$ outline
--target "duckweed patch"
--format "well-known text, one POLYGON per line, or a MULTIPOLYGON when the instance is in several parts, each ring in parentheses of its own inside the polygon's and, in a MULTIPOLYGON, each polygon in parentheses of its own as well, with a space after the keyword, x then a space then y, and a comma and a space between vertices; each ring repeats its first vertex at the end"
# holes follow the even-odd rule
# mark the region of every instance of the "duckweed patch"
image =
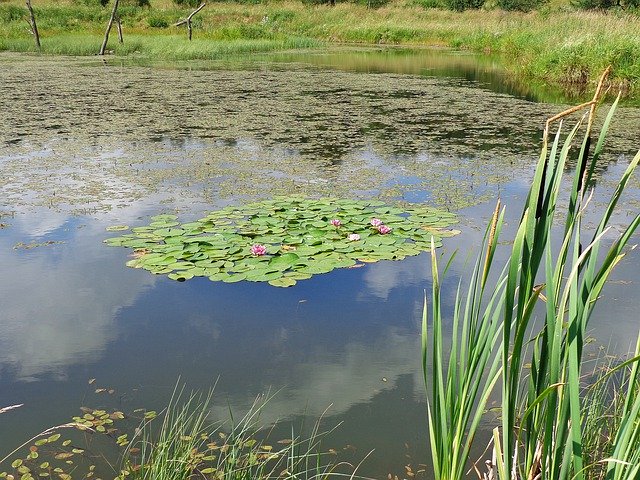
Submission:
POLYGON ((50 240, 42 242, 34 242, 28 243, 20 242, 14 245, 13 248, 15 250, 19 250, 21 249, 26 250, 30 250, 36 248, 49 246, 54 245, 58 245, 66 243, 65 241, 59 241, 50 240))
POLYGON ((422 206, 400 208, 388 205, 380 201, 362 201, 330 198, 312 199, 301 197, 279 197, 274 199, 252 203, 239 207, 231 206, 211 213, 196 222, 180 223, 175 215, 160 215, 152 217, 150 225, 132 228, 131 233, 105 240, 108 245, 134 248, 134 257, 126 266, 145 269, 155 274, 167 274, 172 280, 183 281, 197 277, 207 277, 211 280, 232 283, 242 281, 266 282, 277 287, 288 287, 317 274, 327 273, 337 268, 346 268, 382 260, 401 260, 431 249, 432 237, 436 247, 442 246, 441 239, 459 233, 447 228, 456 221, 455 215, 422 206))

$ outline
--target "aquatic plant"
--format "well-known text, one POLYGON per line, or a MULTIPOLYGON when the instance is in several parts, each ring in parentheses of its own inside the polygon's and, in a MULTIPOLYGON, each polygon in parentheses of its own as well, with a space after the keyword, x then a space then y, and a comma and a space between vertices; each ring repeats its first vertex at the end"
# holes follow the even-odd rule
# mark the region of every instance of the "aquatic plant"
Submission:
POLYGON ((441 290, 437 257, 432 252, 432 271, 433 281, 431 307, 432 327, 428 328, 426 300, 423 315, 423 360, 425 380, 430 396, 428 404, 429 432, 435 478, 459 479, 465 476, 472 444, 491 395, 501 393, 501 425, 493 431, 493 459, 488 461, 488 477, 506 480, 542 478, 555 480, 592 478, 605 467, 607 479, 637 478, 640 468, 640 404, 638 366, 634 361, 640 360, 640 339, 632 363, 624 405, 619 412, 620 424, 608 449, 586 462, 584 445, 594 443, 584 435, 599 435, 598 429, 585 428, 584 416, 588 409, 580 389, 586 330, 594 308, 611 271, 623 258, 631 236, 640 224, 640 214, 636 216, 616 239, 605 243, 605 236, 613 234, 608 224, 623 191, 640 160, 640 151, 626 168, 590 239, 581 224, 589 205, 593 175, 618 99, 610 109, 595 147, 591 153, 591 133, 596 104, 600 99, 606 71, 592 101, 551 118, 547 123, 541 154, 507 262, 494 281, 491 273, 503 223, 504 211, 499 201, 483 241, 482 251, 472 271, 466 298, 458 291, 453 312, 453 336, 448 360, 444 352, 442 334, 444 319, 440 301, 441 290), (573 128, 561 144, 561 127, 550 146, 548 140, 550 124, 582 108, 588 108, 588 115, 573 128), (574 141, 586 122, 571 186, 565 190, 563 180, 574 141), (561 232, 561 244, 553 245, 551 233, 555 228, 561 232), (565 213, 559 210, 561 192, 567 195, 565 213), (543 318, 536 323, 535 313, 543 318), (555 224, 563 215, 564 223, 555 224))
MULTIPOLYGON (((105 240, 108 245, 133 247, 135 258, 126 264, 131 267, 145 269, 155 274, 167 274, 172 279, 182 281, 200 276, 207 277, 213 281, 236 282, 244 280, 268 283, 278 287, 289 287, 316 274, 327 273, 334 269, 355 266, 359 261, 368 263, 383 260, 400 260, 441 245, 440 238, 453 235, 458 232, 444 228, 455 222, 455 215, 422 206, 403 208, 392 207, 378 201, 362 201, 326 198, 317 200, 300 197, 281 197, 238 207, 228 207, 212 213, 197 221, 180 224, 174 215, 153 216, 151 225, 133 228, 132 233, 105 240)), ((113 226, 108 229, 118 231, 129 226, 113 226)))
MULTIPOLYGON (((84 442, 74 432, 80 432, 108 438, 115 430, 115 422, 124 419, 124 414, 118 410, 109 412, 102 409, 94 409, 83 407, 81 415, 73 417, 73 421, 48 428, 39 433, 20 445, 9 453, 0 458, 0 465, 10 461, 10 469, 0 472, 0 478, 8 480, 32 480, 36 478, 58 478, 62 480, 71 480, 73 475, 91 479, 96 473, 96 458, 88 452, 84 442)), ((1 414, 23 405, 15 405, 0 409, 1 414)))
MULTIPOLYGON (((326 432, 320 430, 320 419, 312 427, 307 437, 295 435, 293 429, 290 438, 270 442, 271 430, 263 431, 259 421, 261 413, 273 396, 261 394, 244 416, 237 418, 231 413, 229 421, 215 423, 209 419, 212 394, 184 393, 184 387, 176 387, 167 406, 160 412, 137 409, 131 414, 83 407, 80 415, 74 417, 71 422, 49 428, 31 438, 0 459, 0 465, 9 461, 7 471, 0 471, 0 478, 7 480, 33 480, 37 478, 55 478, 60 479, 114 477, 118 480, 185 480, 196 477, 219 480, 324 479, 334 476, 354 478, 357 468, 345 462, 337 461, 334 452, 321 451, 321 441, 326 432), (89 445, 89 437, 102 442, 89 445), (119 462, 114 456, 119 451, 119 462), (126 418, 133 421, 121 421, 126 418)), ((0 408, 1 415, 22 406, 22 404, 0 408)), ((113 393, 113 389, 97 388, 96 393, 108 392, 113 393)))
POLYGON ((343 462, 336 462, 333 455, 319 450, 323 434, 317 421, 308 437, 299 437, 292 433, 292 437, 275 442, 275 446, 268 443, 268 436, 260 433, 259 419, 262 410, 268 405, 271 395, 259 396, 247 413, 238 419, 231 415, 230 429, 223 431, 223 425, 212 423, 208 418, 210 412, 212 393, 205 395, 195 393, 185 394, 184 389, 175 389, 166 409, 158 416, 142 423, 126 446, 123 459, 123 466, 117 480, 187 480, 191 478, 208 478, 217 480, 324 479, 334 476, 354 478, 357 468, 343 462), (156 421, 161 421, 159 428, 154 429, 156 421))

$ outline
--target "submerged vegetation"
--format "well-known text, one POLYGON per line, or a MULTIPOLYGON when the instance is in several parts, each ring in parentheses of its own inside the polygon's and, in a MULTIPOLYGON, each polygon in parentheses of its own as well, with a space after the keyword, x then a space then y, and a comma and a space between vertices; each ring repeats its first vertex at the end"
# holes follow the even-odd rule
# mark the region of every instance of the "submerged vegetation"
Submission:
MULTIPOLYGON (((395 0, 375 9, 377 2, 339 3, 334 6, 291 1, 235 3, 211 3, 194 18, 194 42, 189 41, 176 22, 187 15, 191 7, 179 6, 165 0, 154 0, 148 8, 126 3, 121 9, 124 43, 112 38, 108 48, 117 55, 136 55, 156 59, 207 59, 229 54, 247 53, 283 49, 316 47, 323 43, 342 42, 372 44, 445 46, 495 55, 514 76, 565 85, 581 86, 595 81, 598 73, 609 64, 613 66, 612 82, 632 91, 640 78, 640 34, 637 29, 638 17, 632 9, 606 12, 599 10, 586 11, 578 9, 567 2, 541 6, 533 12, 508 12, 492 8, 493 2, 475 2, 485 8, 457 12, 446 9, 446 2, 395 0)), ((110 9, 95 2, 79 3, 42 1, 35 4, 42 41, 42 52, 54 54, 95 55, 98 51, 110 9)), ((0 3, 0 50, 35 51, 34 41, 24 27, 27 11, 18 0, 0 3)), ((519 9, 520 1, 500 1, 498 7, 519 9)))
MULTIPOLYGON (((382 260, 400 260, 441 245, 440 237, 455 235, 456 231, 443 229, 455 221, 455 215, 425 207, 398 208, 387 206, 382 201, 362 201, 325 198, 316 200, 296 197, 284 197, 248 204, 242 207, 229 207, 209 214, 204 218, 195 222, 179 224, 175 215, 156 215, 149 226, 133 228, 133 233, 106 240, 107 244, 134 248, 135 259, 128 262, 128 266, 145 269, 156 274, 168 274, 170 278, 181 281, 204 275, 211 280, 232 283, 244 280, 265 282, 278 287, 289 287, 316 274, 327 273, 336 268, 350 267, 382 260)), ((107 230, 128 230, 128 226, 113 226, 107 230)))
POLYGON ((640 220, 639 213, 613 241, 610 223, 615 208, 640 159, 640 151, 628 166, 589 237, 582 223, 590 207, 593 176, 616 105, 612 106, 592 152, 592 122, 602 86, 602 80, 593 101, 583 105, 590 113, 561 140, 561 126, 550 145, 547 140, 552 123, 565 115, 561 114, 548 121, 540 158, 507 263, 495 278, 492 272, 496 250, 500 247, 504 213, 499 201, 470 280, 466 297, 458 290, 453 315, 453 340, 449 355, 444 351, 442 337, 444 318, 437 258, 433 253, 432 329, 428 328, 426 302, 423 317, 423 365, 429 397, 429 426, 434 474, 439 480, 465 478, 472 445, 491 396, 500 395, 501 425, 494 428, 488 478, 511 479, 635 479, 640 471, 640 336, 634 357, 609 373, 631 366, 614 395, 616 421, 599 421, 591 416, 609 410, 597 404, 608 402, 606 388, 585 396, 580 387, 586 368, 584 364, 585 339, 593 310, 614 267, 621 261, 640 220), (583 130, 571 188, 563 197, 563 177, 570 158, 573 144, 583 130), (561 231, 561 242, 554 246, 552 231, 561 231), (558 206, 567 203, 564 213, 558 206))

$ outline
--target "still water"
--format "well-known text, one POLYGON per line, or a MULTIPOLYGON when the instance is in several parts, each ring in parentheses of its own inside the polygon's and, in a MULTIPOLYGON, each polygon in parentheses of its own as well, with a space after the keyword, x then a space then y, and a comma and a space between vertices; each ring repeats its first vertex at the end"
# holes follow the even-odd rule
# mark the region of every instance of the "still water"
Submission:
MULTIPOLYGON (((562 110, 564 97, 510 82, 492 61, 444 51, 347 50, 331 52, 282 53, 227 61, 169 64, 0 54, 0 405, 26 404, 0 419, 0 452, 7 451, 49 425, 67 421, 81 405, 162 408, 179 378, 188 388, 215 389, 213 417, 225 420, 229 408, 242 413, 260 393, 275 392, 261 418, 264 424, 311 421, 323 414, 326 429, 341 424, 327 440, 327 448, 344 449, 346 459, 357 462, 373 449, 359 473, 382 478, 428 462, 424 388, 421 377, 419 328, 424 288, 430 289, 428 255, 318 275, 287 290, 254 283, 223 284, 199 278, 183 283, 125 267, 128 251, 103 245, 107 225, 144 225, 152 214, 175 213, 183 220, 199 218, 210 209, 288 193, 424 202, 459 214, 461 235, 444 241, 443 256, 459 252, 447 277, 445 303, 451 305, 459 279, 464 277, 498 195, 508 206, 508 232, 517 218, 535 166, 544 119, 562 110), (94 395, 95 386, 114 388, 115 394, 94 395)), ((640 329, 635 283, 639 274, 640 257, 634 250, 619 266, 592 323, 594 343, 620 353, 626 352, 640 329)), ((610 194, 610 189, 640 145, 640 108, 621 107, 613 123, 607 151, 599 168, 594 205, 610 194)), ((640 187, 635 179, 615 221, 622 225, 638 210, 640 187)))

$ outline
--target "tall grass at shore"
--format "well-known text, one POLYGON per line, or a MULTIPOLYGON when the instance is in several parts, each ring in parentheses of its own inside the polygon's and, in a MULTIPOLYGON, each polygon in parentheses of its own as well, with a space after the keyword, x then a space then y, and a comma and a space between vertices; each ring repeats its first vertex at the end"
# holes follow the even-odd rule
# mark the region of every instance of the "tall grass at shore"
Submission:
MULTIPOLYGON (((195 38, 209 40, 285 40, 311 38, 324 42, 443 46, 493 54, 516 76, 563 84, 583 84, 596 81, 598 73, 608 65, 613 65, 612 81, 627 88, 633 88, 640 80, 640 32, 637 14, 573 10, 568 4, 526 13, 495 10, 473 10, 458 12, 434 8, 426 9, 409 0, 394 0, 382 8, 374 9, 352 3, 339 3, 334 7, 284 0, 252 4, 218 2, 210 4, 194 18, 195 38)), ((34 2, 45 51, 74 53, 78 50, 64 40, 68 32, 101 35, 109 13, 108 9, 75 4, 69 0, 41 0, 34 2)), ((185 8, 178 8, 167 0, 151 0, 152 8, 124 7, 121 14, 125 31, 125 40, 132 35, 144 37, 146 44, 162 41, 165 36, 185 36, 184 32, 172 25, 190 11, 185 8)), ((18 39, 29 40, 30 36, 24 27, 25 10, 20 0, 11 0, 0 4, 0 37, 3 49, 24 49, 18 39)), ((150 53, 171 56, 171 49, 162 48, 150 53)), ((118 53, 127 54, 127 50, 110 47, 118 53)), ((206 48, 203 43, 193 49, 206 48)))
POLYGON ((160 416, 161 425, 155 426, 155 418, 144 421, 128 444, 124 452, 124 465, 117 479, 144 480, 187 480, 193 478, 204 478, 220 480, 322 480, 337 477, 357 478, 351 465, 334 461, 333 454, 320 452, 320 441, 323 434, 317 421, 308 437, 302 438, 292 433, 292 438, 280 441, 275 446, 261 439, 259 420, 262 409, 268 406, 269 396, 258 399, 244 416, 236 418, 231 414, 231 427, 224 433, 221 425, 214 424, 208 419, 211 405, 211 394, 185 394, 183 389, 176 389, 167 407, 160 416))
POLYGON ((623 258, 631 237, 640 224, 639 213, 614 241, 604 241, 612 232, 608 224, 624 189, 640 161, 640 151, 625 170, 593 233, 586 233, 582 223, 590 203, 591 181, 617 101, 610 110, 594 149, 591 129, 603 82, 604 74, 594 99, 581 107, 588 109, 588 115, 561 140, 561 125, 550 145, 549 128, 565 114, 550 119, 546 126, 543 146, 532 184, 506 263, 495 281, 491 274, 504 220, 504 210, 498 205, 489 226, 464 299, 459 291, 454 307, 452 348, 448 356, 444 353, 441 334, 444 321, 440 303, 440 284, 437 257, 433 254, 431 313, 432 327, 428 328, 426 300, 423 318, 423 363, 429 399, 429 431, 435 477, 442 480, 463 478, 469 466, 469 457, 480 421, 490 398, 499 394, 501 405, 501 421, 494 431, 488 477, 513 480, 535 478, 561 480, 592 478, 625 479, 637 478, 640 470, 640 381, 637 362, 640 358, 640 337, 627 377, 624 401, 616 412, 619 417, 615 432, 606 431, 607 425, 585 421, 593 407, 585 401, 603 401, 603 394, 585 398, 581 389, 583 374, 583 353, 587 328, 596 303, 612 270, 623 258), (570 189, 565 191, 563 179, 575 140, 578 144, 578 157, 570 189), (609 435, 611 442, 595 442, 602 451, 594 452, 594 436, 609 435), (560 233, 560 242, 554 245, 552 232, 560 233), (565 211, 558 210, 559 199, 568 205, 565 211))
MULTIPOLYGON (((356 475, 359 467, 337 460, 337 451, 322 450, 321 442, 328 431, 322 431, 320 425, 322 417, 313 424, 306 435, 297 434, 293 426, 289 438, 273 438, 275 426, 266 427, 260 423, 261 413, 268 405, 272 395, 260 395, 245 415, 238 417, 231 412, 228 421, 215 422, 211 419, 212 393, 186 393, 184 387, 176 386, 167 406, 161 412, 137 410, 130 416, 118 411, 92 410, 84 407, 82 416, 73 417, 73 421, 46 429, 0 458, 0 478, 7 479, 59 478, 65 480, 103 476, 117 480, 185 480, 197 478, 219 480, 325 480, 332 478, 363 478, 356 475)), ((0 407, 0 415, 23 406, 0 407)))
MULTIPOLYGON (((185 60, 202 60, 219 58, 225 56, 267 52, 277 50, 300 49, 317 47, 319 42, 312 39, 292 37, 281 39, 240 39, 218 40, 195 39, 190 42, 182 36, 176 35, 170 35, 159 37, 152 37, 148 35, 128 35, 124 43, 120 44, 116 41, 109 43, 109 52, 121 56, 137 55, 152 59, 185 60)), ((95 55, 99 49, 102 41, 101 35, 95 34, 61 34, 47 42, 43 42, 40 52, 45 54, 60 55, 88 56, 95 55)), ((20 52, 37 52, 32 39, 28 38, 0 38, 0 51, 5 50, 20 52)))

